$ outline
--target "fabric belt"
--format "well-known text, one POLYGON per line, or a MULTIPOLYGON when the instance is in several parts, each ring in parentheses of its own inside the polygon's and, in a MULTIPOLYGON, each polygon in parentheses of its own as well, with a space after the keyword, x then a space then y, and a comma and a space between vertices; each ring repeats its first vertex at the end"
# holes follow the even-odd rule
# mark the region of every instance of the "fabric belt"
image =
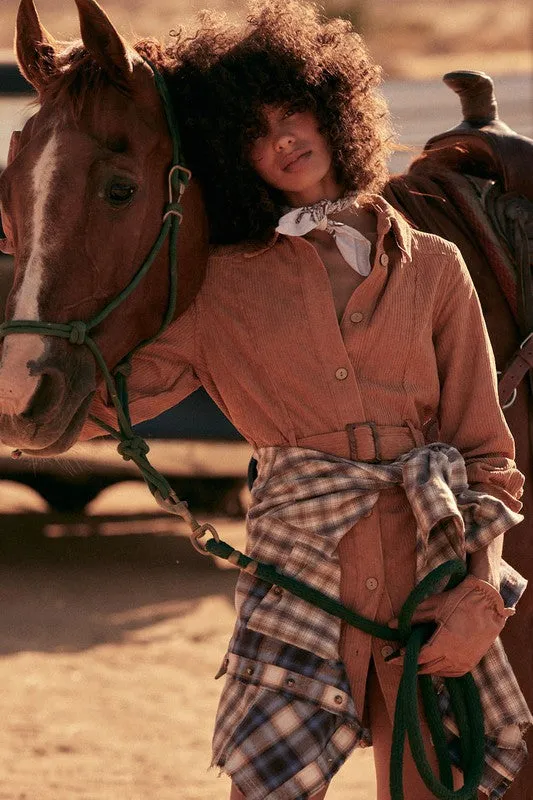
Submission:
POLYGON ((351 423, 345 426, 344 430, 331 432, 302 438, 297 440, 297 446, 324 452, 354 461, 362 461, 372 463, 394 460, 416 447, 425 445, 423 432, 408 424, 401 426, 378 425, 372 422, 363 423, 351 423))

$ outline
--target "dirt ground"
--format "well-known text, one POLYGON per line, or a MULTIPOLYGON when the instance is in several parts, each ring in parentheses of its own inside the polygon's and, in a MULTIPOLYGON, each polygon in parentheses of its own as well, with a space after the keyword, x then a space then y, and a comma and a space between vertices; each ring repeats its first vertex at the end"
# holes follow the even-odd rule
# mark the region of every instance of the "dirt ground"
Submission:
MULTIPOLYGON (((13 516, 13 512, 43 505, 25 489, 0 481, 0 515, 0 549, 0 717, 0 800, 222 800, 228 796, 228 780, 209 769, 211 728, 221 684, 213 679, 222 658, 233 623, 232 595, 236 571, 218 566, 193 551, 185 537, 166 535, 154 518, 153 533, 81 538, 44 538, 38 518, 13 516)), ((328 800, 374 800, 372 752, 360 751, 347 763, 330 789, 328 800)), ((96 514, 117 513, 128 506, 132 512, 153 511, 152 500, 139 485, 115 487, 92 504, 96 514)), ((243 523, 224 519, 218 520, 221 537, 242 546, 243 523)))

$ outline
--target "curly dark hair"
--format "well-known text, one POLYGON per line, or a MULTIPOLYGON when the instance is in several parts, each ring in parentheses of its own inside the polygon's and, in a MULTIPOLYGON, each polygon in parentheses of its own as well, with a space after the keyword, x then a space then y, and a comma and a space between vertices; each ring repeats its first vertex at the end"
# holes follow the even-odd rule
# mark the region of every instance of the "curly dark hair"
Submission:
POLYGON ((252 141, 264 132, 263 107, 268 104, 314 111, 320 130, 330 147, 337 181, 344 191, 367 193, 379 191, 387 179, 386 163, 392 146, 391 125, 386 105, 378 90, 382 72, 372 61, 362 40, 346 19, 323 19, 314 5, 297 0, 262 0, 253 5, 246 24, 240 27, 229 24, 224 17, 205 12, 201 17, 200 28, 192 38, 185 38, 183 32, 166 51, 167 64, 161 64, 176 103, 188 164, 203 187, 213 243, 221 244, 250 239, 264 240, 270 237, 278 221, 283 201, 281 193, 266 184, 249 165, 248 152, 252 141))

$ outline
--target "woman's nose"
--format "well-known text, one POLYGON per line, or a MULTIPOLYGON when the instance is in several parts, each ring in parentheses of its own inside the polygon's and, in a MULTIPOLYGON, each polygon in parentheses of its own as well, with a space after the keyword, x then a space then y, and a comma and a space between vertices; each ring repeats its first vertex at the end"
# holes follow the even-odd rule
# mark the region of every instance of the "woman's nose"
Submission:
POLYGON ((277 137, 274 146, 275 152, 283 152, 288 147, 292 147, 295 140, 295 136, 291 134, 287 133, 277 137))

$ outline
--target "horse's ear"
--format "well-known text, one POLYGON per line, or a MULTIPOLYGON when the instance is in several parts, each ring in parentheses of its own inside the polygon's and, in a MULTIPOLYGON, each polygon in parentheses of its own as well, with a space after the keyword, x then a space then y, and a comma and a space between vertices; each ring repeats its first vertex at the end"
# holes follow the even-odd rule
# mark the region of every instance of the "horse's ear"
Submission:
POLYGON ((17 56, 20 68, 25 78, 39 91, 45 86, 56 71, 55 52, 55 42, 42 25, 39 19, 33 0, 21 0, 17 17, 15 44, 17 56))
POLYGON ((127 84, 132 76, 135 53, 126 43, 118 33, 104 11, 95 0, 75 0, 79 12, 81 35, 84 46, 90 54, 115 83, 127 84))

